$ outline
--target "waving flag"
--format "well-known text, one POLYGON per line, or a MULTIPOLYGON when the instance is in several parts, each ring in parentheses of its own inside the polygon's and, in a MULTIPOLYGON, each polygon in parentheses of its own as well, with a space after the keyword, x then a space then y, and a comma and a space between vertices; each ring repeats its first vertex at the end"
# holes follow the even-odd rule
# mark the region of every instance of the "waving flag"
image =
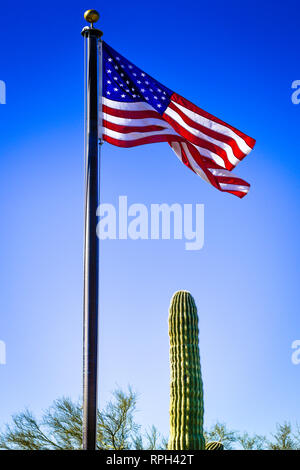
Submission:
POLYGON ((102 124, 103 140, 120 147, 130 147, 157 142, 168 142, 179 159, 187 166, 206 181, 221 191, 230 193, 242 198, 248 193, 250 186, 247 182, 234 175, 231 171, 252 149, 255 144, 255 140, 203 110, 163 85, 133 64, 113 49, 103 41, 102 54, 103 75, 102 90, 103 117, 102 124))

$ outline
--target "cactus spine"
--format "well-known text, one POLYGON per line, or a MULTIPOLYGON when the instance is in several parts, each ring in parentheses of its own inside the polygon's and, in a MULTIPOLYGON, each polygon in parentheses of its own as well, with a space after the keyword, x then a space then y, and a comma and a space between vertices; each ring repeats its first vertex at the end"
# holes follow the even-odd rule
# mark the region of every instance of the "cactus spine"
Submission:
POLYGON ((174 294, 172 298, 169 313, 170 360, 171 368, 170 413, 170 435, 168 449, 175 450, 205 450, 205 440, 203 434, 203 415, 204 411, 203 400, 203 386, 201 372, 199 349, 199 337, 197 309, 193 297, 189 292, 183 291, 179 291, 174 294))

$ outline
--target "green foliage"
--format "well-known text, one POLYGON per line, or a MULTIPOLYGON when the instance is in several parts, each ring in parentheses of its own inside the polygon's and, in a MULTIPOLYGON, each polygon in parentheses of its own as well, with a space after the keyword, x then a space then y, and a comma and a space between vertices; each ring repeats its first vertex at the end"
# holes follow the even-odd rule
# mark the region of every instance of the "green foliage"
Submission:
POLYGON ((268 440, 266 436, 258 435, 259 434, 250 435, 246 432, 240 433, 231 430, 223 423, 218 422, 205 432, 206 441, 215 440, 224 444, 224 449, 227 450, 235 449, 252 450, 300 450, 300 428, 297 424, 294 431, 290 423, 276 424, 276 433, 271 435, 272 439, 268 440))
POLYGON ((297 430, 296 434, 293 433, 291 423, 286 422, 282 424, 277 424, 276 429, 276 433, 272 435, 275 441, 267 443, 270 450, 300 450, 300 439, 299 428, 297 424, 297 430))
POLYGON ((237 439, 237 441, 241 446, 243 450, 261 450, 265 449, 267 442, 266 437, 264 436, 259 435, 255 434, 251 436, 246 432, 243 432, 245 433, 239 435, 237 439))
POLYGON ((43 430, 43 425, 38 423, 33 415, 28 409, 12 417, 13 425, 6 425, 6 431, 0 436, 0 448, 3 449, 37 450, 52 449, 57 450, 61 448, 54 439, 52 441, 52 433, 46 434, 43 430))
POLYGON ((216 424, 212 426, 209 430, 205 431, 205 438, 206 442, 214 441, 221 442, 223 445, 225 450, 231 450, 233 447, 233 443, 237 442, 238 437, 237 436, 237 432, 235 431, 229 430, 225 424, 223 423, 217 422, 216 424))
POLYGON ((100 449, 108 449, 123 450, 131 448, 131 443, 135 437, 139 430, 139 426, 134 422, 133 413, 136 407, 136 396, 130 388, 128 395, 124 394, 121 390, 116 390, 113 395, 115 399, 107 404, 106 408, 103 412, 98 412, 98 424, 97 447, 100 449))
MULTIPOLYGON (((0 449, 44 450, 73 450, 80 449, 82 444, 82 410, 81 403, 76 403, 67 398, 63 398, 55 401, 49 409, 43 413, 41 420, 37 420, 30 411, 26 410, 12 417, 12 421, 0 435, 0 449)), ((117 389, 113 394, 113 398, 98 416, 98 432, 97 445, 98 449, 108 449, 115 450, 119 449, 162 450, 167 448, 167 439, 163 438, 154 426, 142 433, 134 418, 136 396, 130 389, 127 394, 117 389), (106 423, 103 428, 101 423, 106 423)), ((255 434, 251 436, 246 432, 240 433, 231 430, 223 423, 218 422, 204 433, 207 441, 206 450, 217 450, 212 447, 223 444, 224 450, 231 449, 260 450, 300 450, 300 429, 298 425, 294 430, 290 423, 277 424, 275 432, 270 440, 263 436, 255 434)))
POLYGON ((179 291, 174 294, 170 304, 169 319, 170 354, 171 372, 170 409, 170 435, 168 449, 175 450, 201 450, 205 449, 205 442, 203 434, 203 415, 204 411, 203 400, 203 386, 201 372, 199 349, 199 337, 197 309, 193 298, 189 292, 183 291, 179 291))
MULTIPOLYGON (((42 419, 38 421, 28 409, 12 417, 12 423, 6 426, 5 430, 0 435, 0 449, 43 450, 74 450, 82 448, 82 403, 73 401, 68 398, 62 398, 55 401, 49 409, 43 413, 42 419)), ((136 406, 136 394, 129 388, 127 394, 119 389, 113 392, 113 399, 108 402, 104 410, 98 412, 97 449, 116 450, 143 449, 161 449, 166 447, 166 440, 162 438, 154 426, 144 433, 142 433, 139 425, 135 422, 134 417, 136 406)))

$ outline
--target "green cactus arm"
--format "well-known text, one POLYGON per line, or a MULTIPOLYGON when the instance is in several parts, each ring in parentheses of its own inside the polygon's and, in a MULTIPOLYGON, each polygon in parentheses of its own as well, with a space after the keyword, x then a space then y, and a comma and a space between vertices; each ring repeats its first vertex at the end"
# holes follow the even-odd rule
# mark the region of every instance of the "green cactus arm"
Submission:
POLYGON ((209 442, 211 443, 207 443, 205 447, 205 450, 224 450, 224 445, 220 442, 209 442))

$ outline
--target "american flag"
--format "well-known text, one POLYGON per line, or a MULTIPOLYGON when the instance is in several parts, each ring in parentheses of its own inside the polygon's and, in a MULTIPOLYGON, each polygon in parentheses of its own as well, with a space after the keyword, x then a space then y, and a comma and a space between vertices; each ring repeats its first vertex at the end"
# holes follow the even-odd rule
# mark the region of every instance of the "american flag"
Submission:
POLYGON ((250 184, 230 172, 252 149, 255 144, 255 140, 203 110, 163 85, 122 56, 103 41, 102 46, 102 68, 103 72, 102 93, 102 130, 103 140, 120 147, 132 147, 145 144, 159 142, 168 142, 179 159, 193 171, 220 191, 231 193, 241 198, 249 192, 250 184))

